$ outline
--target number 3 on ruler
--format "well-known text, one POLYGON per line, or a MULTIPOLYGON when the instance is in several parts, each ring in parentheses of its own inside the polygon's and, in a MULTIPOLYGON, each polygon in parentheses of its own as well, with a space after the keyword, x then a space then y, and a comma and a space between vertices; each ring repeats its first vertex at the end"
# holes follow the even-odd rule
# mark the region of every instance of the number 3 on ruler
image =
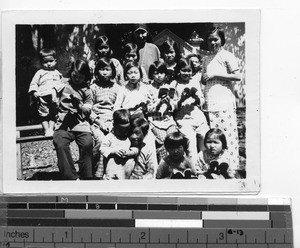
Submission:
POLYGON ((220 240, 224 240, 224 233, 222 232, 220 233, 219 234, 219 238, 220 240))

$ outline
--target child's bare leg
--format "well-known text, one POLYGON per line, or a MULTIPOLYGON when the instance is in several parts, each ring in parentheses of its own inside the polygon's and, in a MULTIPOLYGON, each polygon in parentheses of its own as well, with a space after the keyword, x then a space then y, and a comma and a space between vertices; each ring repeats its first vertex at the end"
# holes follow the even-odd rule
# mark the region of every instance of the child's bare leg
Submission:
POLYGON ((205 138, 201 135, 199 134, 198 133, 196 137, 197 139, 197 148, 198 152, 205 150, 204 139, 205 138))
POLYGON ((120 164, 116 163, 115 158, 110 158, 107 163, 106 172, 105 177, 108 179, 124 179, 125 177, 124 169, 122 164, 120 164))
POLYGON ((53 136, 54 132, 54 128, 55 122, 52 120, 51 119, 48 123, 49 127, 48 134, 49 137, 53 136))
POLYGON ((42 123, 41 122, 44 131, 44 135, 47 136, 48 136, 49 130, 49 122, 47 120, 43 120, 42 123))
POLYGON ((125 175, 124 179, 130 179, 130 177, 134 168, 135 164, 135 160, 133 159, 128 159, 124 166, 124 175, 125 175))

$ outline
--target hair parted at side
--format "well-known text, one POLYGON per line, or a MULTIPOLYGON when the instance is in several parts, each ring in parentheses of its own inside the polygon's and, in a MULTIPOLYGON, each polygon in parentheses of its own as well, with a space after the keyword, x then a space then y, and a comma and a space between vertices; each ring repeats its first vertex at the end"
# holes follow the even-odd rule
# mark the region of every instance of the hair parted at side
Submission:
POLYGON ((165 73, 166 75, 168 74, 168 70, 164 61, 160 60, 159 61, 155 61, 154 63, 150 65, 149 70, 149 74, 148 72, 149 76, 148 74, 149 79, 153 80, 154 77, 153 76, 154 72, 165 73))
POLYGON ((181 57, 180 50, 178 44, 174 41, 170 39, 168 39, 164 41, 159 48, 162 55, 169 52, 172 48, 175 52, 175 62, 177 62, 181 57))
POLYGON ((98 73, 100 69, 108 66, 112 69, 112 77, 110 78, 114 79, 116 76, 116 70, 115 66, 113 62, 110 58, 103 57, 98 60, 94 70, 94 74, 97 78, 98 77, 98 73))
POLYGON ((194 57, 198 58, 199 62, 200 61, 202 60, 202 56, 200 54, 190 53, 192 54, 188 54, 185 58, 189 60, 194 57))
POLYGON ((183 146, 184 150, 187 156, 188 154, 189 156, 188 145, 188 140, 185 136, 184 134, 179 131, 174 131, 176 132, 169 133, 166 137, 164 143, 165 148, 168 150, 172 148, 176 148, 180 146, 183 146))
POLYGON ((90 68, 87 62, 79 59, 79 60, 74 61, 71 65, 70 71, 69 72, 69 76, 70 76, 72 72, 76 69, 79 73, 85 76, 85 82, 88 83, 91 81, 91 75, 90 68))
POLYGON ((129 110, 125 109, 118 109, 113 112, 113 121, 114 125, 122 124, 126 124, 130 123, 130 114, 129 110))
POLYGON ((146 119, 141 117, 138 117, 131 120, 132 132, 136 127, 140 127, 142 131, 144 136, 146 136, 149 130, 149 123, 146 119))
POLYGON ((215 33, 220 37, 221 41, 221 46, 223 46, 224 45, 226 41, 225 37, 225 33, 224 33, 223 29, 222 29, 218 26, 214 26, 214 27, 210 29, 207 33, 205 37, 205 41, 206 45, 208 43, 208 39, 210 35, 215 33))
POLYGON ((139 56, 138 47, 135 43, 127 43, 123 46, 122 50, 123 58, 124 58, 126 54, 131 53, 132 55, 134 52, 137 56, 137 61, 139 60, 139 56))
POLYGON ((127 63, 126 62, 124 69, 124 76, 125 80, 128 80, 127 73, 131 68, 135 67, 139 69, 140 74, 140 78, 143 78, 143 75, 141 67, 140 67, 136 61, 131 61, 127 63))
POLYGON ((56 59, 56 51, 53 49, 48 48, 44 48, 40 50, 39 55, 39 59, 41 60, 46 57, 51 56, 55 59, 56 59))
POLYGON ((199 54, 192 53, 188 55, 187 54, 186 59, 189 60, 192 68, 193 72, 195 72, 195 68, 196 69, 191 61, 191 58, 197 58, 199 61, 200 64, 202 60, 202 56, 199 54))
POLYGON ((192 65, 191 61, 185 58, 181 58, 178 62, 175 67, 175 74, 178 79, 179 76, 180 70, 186 67, 190 67, 192 70, 192 65))
POLYGON ((108 46, 109 48, 108 57, 112 56, 112 52, 108 37, 104 35, 100 35, 102 36, 97 37, 95 41, 94 50, 95 50, 95 54, 98 55, 98 50, 103 46, 108 46))
POLYGON ((214 137, 219 139, 221 141, 222 145, 222 149, 226 149, 228 148, 227 146, 227 142, 226 137, 224 133, 221 129, 215 128, 213 128, 209 130, 206 134, 204 140, 204 144, 207 149, 206 145, 207 141, 210 137, 214 137))

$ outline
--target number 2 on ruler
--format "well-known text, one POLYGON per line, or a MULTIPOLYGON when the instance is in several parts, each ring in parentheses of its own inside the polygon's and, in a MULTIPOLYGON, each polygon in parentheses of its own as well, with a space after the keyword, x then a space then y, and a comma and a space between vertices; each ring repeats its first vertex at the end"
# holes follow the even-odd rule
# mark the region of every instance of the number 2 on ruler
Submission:
POLYGON ((144 240, 146 239, 146 236, 145 238, 146 234, 145 232, 141 232, 141 239, 144 240))

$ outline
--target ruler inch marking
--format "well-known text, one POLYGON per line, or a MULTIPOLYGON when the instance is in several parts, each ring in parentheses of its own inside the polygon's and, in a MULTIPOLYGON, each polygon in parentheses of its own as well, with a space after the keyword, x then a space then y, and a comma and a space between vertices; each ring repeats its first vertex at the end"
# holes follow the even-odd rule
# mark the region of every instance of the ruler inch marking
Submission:
POLYGON ((187 229, 187 243, 189 243, 189 233, 187 229))
MULTIPOLYGON (((66 219, 66 214, 62 218, 60 213, 73 212, 78 207, 84 211, 91 209, 87 196, 81 197, 73 196, 64 198, 57 198, 57 202, 44 202, 40 196, 38 201, 26 199, 22 202, 19 198, 7 203, 6 209, 10 209, 13 216, 5 215, 6 227, 0 226, 0 231, 5 230, 0 235, 0 239, 7 240, 11 247, 22 248, 36 247, 45 248, 127 248, 176 248, 203 248, 222 247, 231 248, 254 247, 293 247, 293 230, 291 208, 286 202, 267 206, 267 210, 259 200, 248 208, 244 201, 242 207, 236 206, 238 218, 231 218, 231 212, 234 208, 229 201, 222 205, 222 200, 216 199, 217 203, 211 204, 207 211, 223 211, 226 216, 220 220, 210 221, 205 220, 204 226, 194 228, 190 227, 182 229, 173 226, 169 228, 147 227, 140 228, 135 225, 135 210, 142 212, 152 211, 157 213, 164 212, 168 217, 174 212, 174 219, 194 219, 197 213, 195 211, 200 202, 195 204, 179 202, 175 205, 173 199, 162 199, 140 203, 136 197, 134 203, 128 202, 124 199, 121 203, 116 202, 112 204, 115 210, 130 210, 130 222, 117 219, 108 219, 111 224, 100 218, 101 222, 80 216, 82 221, 78 221, 79 217, 73 216, 74 219, 66 220, 66 226, 57 219, 66 219), (270 219, 262 222, 260 214, 258 219, 252 217, 254 212, 268 212, 263 214, 270 219), (57 211, 59 216, 47 214, 50 209, 57 211), (245 221, 242 211, 251 213, 245 221), (193 212, 192 215, 182 215, 183 210, 193 212), (55 210, 50 204, 55 204, 60 211, 55 210), (194 208, 189 209, 189 204, 194 208), (182 211, 179 215, 175 212, 182 211)), ((200 219, 206 218, 198 208, 200 219)), ((0 248, 5 244, 0 241, 0 248)), ((162 215, 162 220, 167 219, 162 215)))
POLYGON ((265 229, 264 233, 265 231, 265 244, 267 244, 267 233, 265 229))

